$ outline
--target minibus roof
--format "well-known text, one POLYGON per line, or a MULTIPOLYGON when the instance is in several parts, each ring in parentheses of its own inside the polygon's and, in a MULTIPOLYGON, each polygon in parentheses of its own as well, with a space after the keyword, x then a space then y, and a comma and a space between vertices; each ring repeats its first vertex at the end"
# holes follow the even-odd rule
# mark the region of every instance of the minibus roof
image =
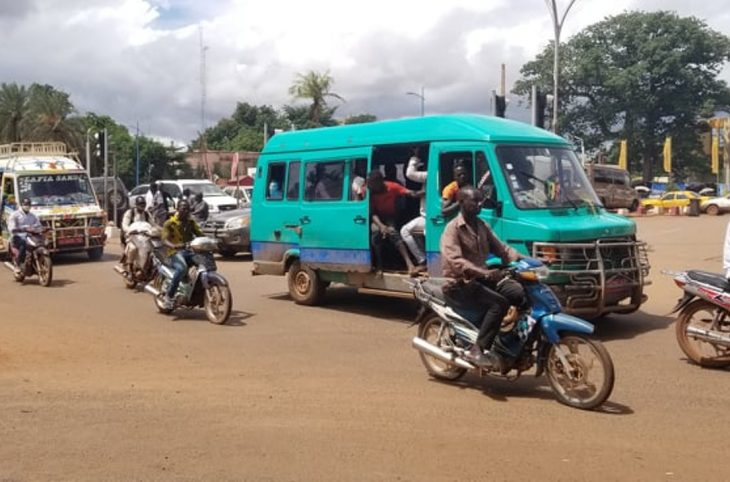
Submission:
POLYGON ((267 143, 261 153, 265 154, 378 145, 389 145, 419 142, 458 141, 475 141, 513 143, 545 144, 571 146, 566 140, 545 130, 524 123, 496 117, 470 114, 438 115, 390 120, 367 123, 284 132, 276 134, 267 143))

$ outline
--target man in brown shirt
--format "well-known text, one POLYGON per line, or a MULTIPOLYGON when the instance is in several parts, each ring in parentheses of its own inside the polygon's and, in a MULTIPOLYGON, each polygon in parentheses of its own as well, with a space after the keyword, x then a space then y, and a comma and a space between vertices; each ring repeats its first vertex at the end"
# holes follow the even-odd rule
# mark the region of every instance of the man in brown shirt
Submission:
POLYGON ((485 310, 476 343, 468 353, 467 358, 474 363, 483 366, 487 365, 498 366, 499 358, 489 351, 500 327, 501 321, 507 313, 511 305, 524 309, 527 302, 522 286, 514 280, 506 279, 501 269, 488 269, 485 263, 491 252, 506 262, 521 258, 520 254, 500 241, 484 221, 478 217, 483 199, 482 192, 467 185, 459 190, 460 214, 447 225, 441 239, 442 270, 445 277, 451 279, 443 289, 448 301, 463 305, 473 305, 485 310))

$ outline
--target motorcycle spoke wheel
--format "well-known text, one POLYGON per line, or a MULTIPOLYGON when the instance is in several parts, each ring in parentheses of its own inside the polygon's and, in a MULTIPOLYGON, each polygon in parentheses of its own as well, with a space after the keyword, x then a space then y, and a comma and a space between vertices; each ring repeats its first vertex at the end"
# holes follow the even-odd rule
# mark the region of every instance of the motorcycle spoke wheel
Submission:
MULTIPOLYGON (((446 351, 452 351, 454 346, 454 337, 453 332, 443 320, 434 315, 422 322, 419 328, 418 336, 429 343, 438 347, 446 351)), ((437 379, 453 381, 459 379, 466 373, 466 369, 444 362, 425 353, 419 351, 420 359, 430 375, 437 379)))
POLYGON ((51 257, 47 254, 38 256, 35 260, 36 270, 38 275, 40 284, 45 287, 51 286, 52 278, 53 272, 51 257))
POLYGON ((214 285, 210 285, 205 292, 205 309, 206 315, 210 322, 216 324, 224 324, 230 316, 232 305, 232 296, 228 286, 214 285))
POLYGON ((730 318, 726 312, 712 303, 702 300, 696 300, 688 305, 681 313, 676 324, 676 336, 681 349, 691 361, 701 366, 709 368, 718 368, 730 366, 730 348, 725 347, 696 337, 686 331, 690 327, 718 332, 730 338, 730 318))
POLYGON ((555 345, 551 346, 548 356, 546 369, 549 382, 559 401, 573 407, 583 409, 592 409, 601 405, 610 395, 614 382, 614 371, 612 361, 606 349, 601 343, 580 335, 566 335, 557 343, 565 356, 568 366, 566 366, 561 358, 555 345))

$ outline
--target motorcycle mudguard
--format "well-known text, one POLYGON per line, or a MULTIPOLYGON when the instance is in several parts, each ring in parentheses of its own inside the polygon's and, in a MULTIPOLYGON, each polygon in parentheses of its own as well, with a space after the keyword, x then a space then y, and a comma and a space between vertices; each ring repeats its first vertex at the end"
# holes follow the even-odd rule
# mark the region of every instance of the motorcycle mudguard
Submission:
POLYGON ((677 305, 671 310, 669 314, 673 314, 678 312, 685 308, 695 297, 694 295, 685 292, 682 298, 678 300, 677 305))
POLYGON ((201 281, 204 288, 207 289, 211 285, 227 286, 228 284, 225 278, 216 272, 206 272, 201 274, 201 281))
POLYGON ((540 321, 542 330, 550 343, 557 343, 560 339, 560 332, 566 331, 589 334, 594 333, 594 327, 591 323, 576 317, 563 313, 545 315, 540 321))

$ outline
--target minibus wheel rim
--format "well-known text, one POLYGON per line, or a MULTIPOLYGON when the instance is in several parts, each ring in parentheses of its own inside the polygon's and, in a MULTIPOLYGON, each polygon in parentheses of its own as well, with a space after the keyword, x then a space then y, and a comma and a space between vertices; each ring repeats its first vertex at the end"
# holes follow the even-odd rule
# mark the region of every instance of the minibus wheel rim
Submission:
POLYGON ((296 273, 294 280, 294 285, 296 290, 300 293, 304 295, 310 291, 312 283, 312 279, 306 271, 302 270, 296 273))

